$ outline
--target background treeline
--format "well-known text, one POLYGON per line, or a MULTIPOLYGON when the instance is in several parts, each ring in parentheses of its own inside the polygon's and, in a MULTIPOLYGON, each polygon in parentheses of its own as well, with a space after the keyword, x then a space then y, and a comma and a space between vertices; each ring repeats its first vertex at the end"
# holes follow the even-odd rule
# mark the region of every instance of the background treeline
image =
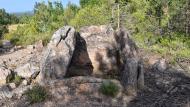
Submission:
MULTIPOLYGON (((69 2, 65 8, 61 2, 40 2, 36 3, 34 7, 34 11, 32 16, 27 15, 19 17, 19 25, 16 31, 11 31, 4 35, 4 39, 10 39, 14 44, 21 45, 25 45, 34 43, 41 39, 46 44, 49 39, 54 31, 61 27, 65 25, 71 25, 78 29, 83 26, 94 25, 111 25, 115 28, 124 26, 128 29, 133 36, 132 37, 136 40, 138 45, 148 51, 153 51, 159 53, 165 57, 170 56, 176 56, 171 59, 175 61, 177 57, 190 57, 190 0, 80 0, 80 6, 70 3, 69 2)), ((17 18, 13 18, 10 22, 4 22, 4 20, 0 20, 3 21, 3 25, 18 23, 17 18)), ((5 16, 0 14, 0 18, 5 16)))
POLYGON ((3 35, 8 32, 7 25, 10 24, 15 24, 19 22, 19 20, 15 15, 6 13, 6 11, 4 9, 0 9, 0 38, 2 38, 2 34, 3 35))

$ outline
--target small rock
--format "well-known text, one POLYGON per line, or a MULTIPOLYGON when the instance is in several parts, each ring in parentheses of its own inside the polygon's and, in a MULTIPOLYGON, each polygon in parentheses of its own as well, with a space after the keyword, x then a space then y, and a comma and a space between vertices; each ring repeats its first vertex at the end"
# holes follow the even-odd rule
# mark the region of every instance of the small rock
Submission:
POLYGON ((3 67, 0 67, 0 85, 2 85, 6 84, 7 80, 7 78, 11 75, 12 75, 11 71, 10 70, 3 67))
POLYGON ((15 50, 13 47, 10 51, 10 53, 13 53, 15 50))
POLYGON ((12 89, 15 89, 16 88, 16 84, 14 83, 9 83, 9 87, 12 89))
POLYGON ((3 48, 8 49, 9 49, 13 46, 9 40, 3 40, 3 44, 2 42, 3 46, 3 48))
POLYGON ((3 85, 5 86, 1 86, 0 89, 0 97, 1 101, 2 99, 11 98, 13 97, 13 93, 12 93, 7 85, 3 85))
POLYGON ((153 65, 153 69, 160 71, 162 71, 162 72, 166 70, 167 68, 167 64, 165 59, 162 59, 158 61, 153 65))
POLYGON ((16 72, 18 76, 20 76, 24 78, 30 78, 35 74, 40 71, 40 68, 36 66, 35 66, 32 64, 28 63, 15 69, 15 73, 16 72))
POLYGON ((22 85, 26 86, 27 84, 28 86, 28 81, 27 80, 23 80, 22 83, 22 85))
POLYGON ((28 50, 32 50, 36 47, 32 45, 28 45, 27 48, 28 50))
POLYGON ((42 52, 43 50, 44 45, 43 47, 43 41, 41 40, 39 41, 35 44, 35 48, 37 51, 38 52, 42 52))

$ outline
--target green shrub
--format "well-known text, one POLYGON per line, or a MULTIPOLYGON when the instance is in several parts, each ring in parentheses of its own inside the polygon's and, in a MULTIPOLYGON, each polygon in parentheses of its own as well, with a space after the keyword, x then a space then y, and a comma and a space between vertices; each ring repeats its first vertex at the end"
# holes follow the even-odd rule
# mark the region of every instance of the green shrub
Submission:
POLYGON ((100 92, 104 94, 105 95, 113 97, 116 96, 119 91, 119 87, 114 83, 110 81, 107 81, 103 82, 100 88, 100 92))
POLYGON ((47 96, 47 92, 44 87, 37 85, 33 87, 33 88, 26 91, 25 94, 30 102, 30 103, 34 103, 41 102, 45 100, 47 96))
POLYGON ((21 76, 15 75, 14 78, 13 82, 18 86, 19 85, 21 85, 19 84, 23 81, 22 80, 21 76))
POLYGON ((17 87, 18 86, 18 84, 19 86, 22 81, 22 77, 14 74, 12 75, 10 75, 8 76, 6 81, 8 82, 6 83, 15 83, 17 87))

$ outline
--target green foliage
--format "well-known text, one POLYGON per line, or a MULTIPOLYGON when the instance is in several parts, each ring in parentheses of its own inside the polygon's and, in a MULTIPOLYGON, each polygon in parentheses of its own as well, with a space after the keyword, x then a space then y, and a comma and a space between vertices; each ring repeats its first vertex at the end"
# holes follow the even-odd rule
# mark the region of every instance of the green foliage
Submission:
POLYGON ((103 3, 101 2, 105 0, 80 0, 80 4, 82 8, 83 8, 90 5, 91 6, 97 5, 101 5, 103 3))
POLYGON ((190 48, 188 44, 190 40, 188 36, 187 38, 184 34, 176 33, 172 33, 172 36, 164 35, 163 37, 152 35, 154 34, 149 33, 149 35, 143 36, 145 35, 138 34, 133 36, 133 38, 136 42, 138 46, 143 48, 147 50, 148 51, 155 52, 168 59, 170 59, 171 64, 175 64, 176 62, 176 58, 190 58, 190 48))
POLYGON ((64 10, 63 5, 62 3, 57 1, 55 2, 51 2, 49 1, 48 3, 42 2, 37 2, 34 7, 34 15, 29 17, 30 16, 23 16, 21 21, 24 23, 22 26, 18 26, 17 30, 12 32, 11 32, 4 37, 5 38, 9 40, 11 40, 12 43, 18 45, 26 45, 35 43, 37 41, 42 40, 44 44, 47 44, 48 40, 49 40, 52 33, 53 32, 59 28, 65 25, 68 25, 70 21, 70 20, 74 18, 76 13, 78 12, 79 8, 77 5, 69 3, 65 9, 64 10))
POLYGON ((20 76, 16 75, 14 77, 13 84, 14 82, 17 86, 22 82, 22 78, 20 76))
POLYGON ((0 40, 2 38, 4 34, 8 32, 7 25, 10 24, 18 23, 19 22, 18 18, 14 15, 6 13, 7 12, 3 9, 0 9, 0 40))
POLYGON ((100 92, 104 94, 105 95, 113 97, 117 95, 119 91, 119 87, 114 83, 111 81, 107 81, 103 82, 100 88, 100 92))
POLYGON ((21 81, 22 83, 22 77, 15 74, 13 75, 9 75, 6 81, 8 83, 15 83, 17 86, 20 85, 21 81))
POLYGON ((0 25, 0 40, 2 38, 4 34, 8 32, 7 26, 5 25, 0 25))
POLYGON ((87 5, 83 8, 79 10, 74 19, 71 20, 70 24, 75 27, 78 28, 85 26, 94 25, 101 25, 108 24, 110 22, 111 16, 111 8, 109 4, 110 3, 105 0, 102 0, 100 4, 102 5, 87 5), (103 3, 104 2, 106 3, 103 3))
POLYGON ((47 92, 45 88, 41 86, 37 85, 33 87, 33 88, 26 91, 25 94, 30 102, 31 103, 36 103, 41 102, 45 100, 47 96, 47 92))

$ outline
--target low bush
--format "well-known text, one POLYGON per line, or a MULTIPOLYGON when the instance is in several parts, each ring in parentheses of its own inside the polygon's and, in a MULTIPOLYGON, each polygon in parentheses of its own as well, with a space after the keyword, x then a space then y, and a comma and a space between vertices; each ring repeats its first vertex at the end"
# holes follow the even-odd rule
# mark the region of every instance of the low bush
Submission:
POLYGON ((103 82, 100 88, 100 92, 104 94, 105 95, 113 97, 116 96, 119 91, 119 87, 114 83, 110 81, 107 81, 103 82))
POLYGON ((37 85, 33 87, 33 88, 26 91, 25 94, 30 102, 31 103, 36 103, 41 102, 45 100, 47 96, 47 92, 44 87, 37 85))
POLYGON ((19 84, 23 81, 22 80, 21 76, 15 75, 14 78, 13 82, 18 86, 19 85, 21 85, 19 84))
POLYGON ((20 84, 22 81, 22 77, 14 74, 13 75, 9 75, 7 79, 7 83, 15 83, 17 87, 19 84, 20 86, 20 84))

